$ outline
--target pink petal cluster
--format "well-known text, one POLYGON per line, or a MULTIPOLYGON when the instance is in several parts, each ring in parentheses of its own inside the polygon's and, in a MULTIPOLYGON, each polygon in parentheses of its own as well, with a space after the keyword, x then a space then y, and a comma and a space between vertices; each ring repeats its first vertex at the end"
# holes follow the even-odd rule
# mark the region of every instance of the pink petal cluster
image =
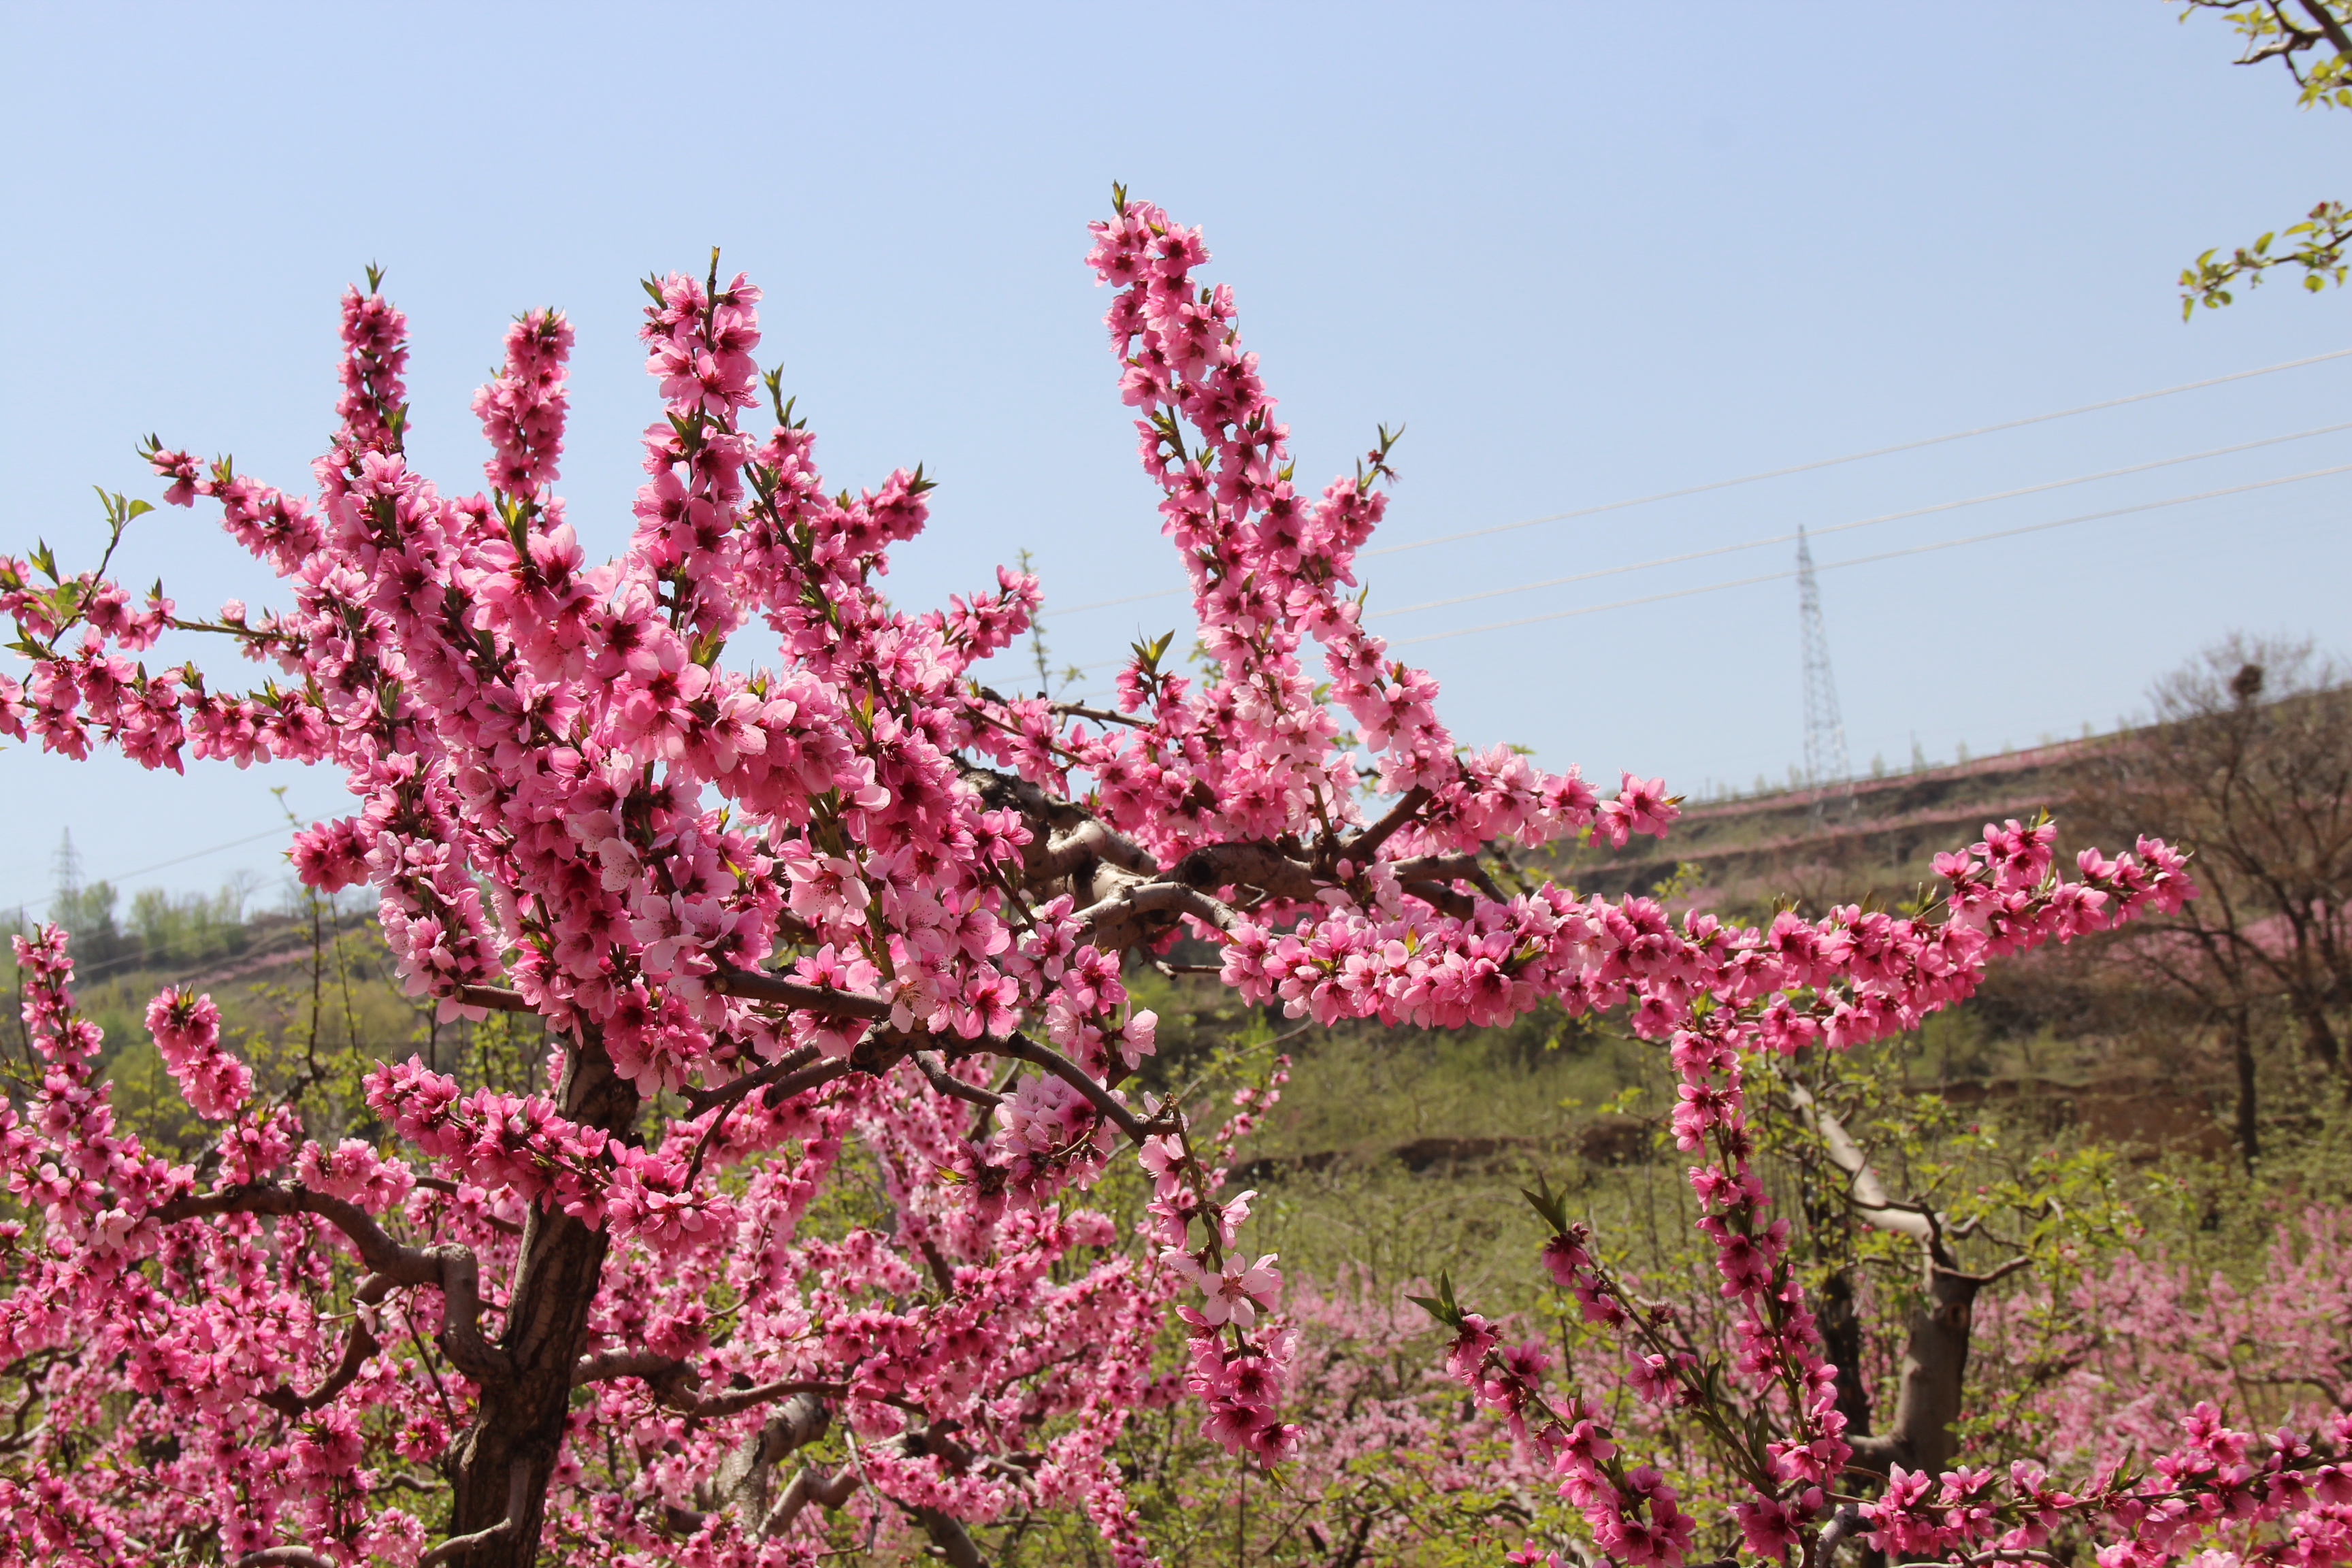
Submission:
MULTIPOLYGON (((222 1047, 210 1002, 165 993, 148 1022, 192 1106, 224 1123, 201 1182, 118 1133, 68 993, 62 932, 19 946, 42 1080, 0 1121, 0 1168, 29 1228, 0 1238, 0 1358, 54 1352, 43 1434, 0 1487, 0 1537, 98 1562, 185 1535, 222 1549, 414 1562, 443 1514, 385 1479, 456 1467, 457 1515, 505 1506, 485 1424, 563 1434, 531 1450, 520 1493, 562 1563, 802 1563, 822 1550, 824 1501, 779 1521, 715 1491, 784 1399, 817 1399, 856 1466, 801 1479, 877 1530, 985 1522, 1048 1507, 1083 1510, 1121 1568, 1150 1560, 1114 1452, 1130 1411, 1171 1393, 1151 1353, 1172 1312, 1210 1436, 1270 1463, 1302 1451, 1286 1405, 1299 1353, 1273 1258, 1240 1247, 1253 1194, 1225 1194, 1223 1164, 1282 1089, 1281 1066, 1209 1128, 1129 1082, 1159 1037, 1121 980, 1130 953, 1188 936, 1220 946, 1224 984, 1294 1016, 1448 1027, 1614 1007, 1670 1050, 1682 1089, 1675 1118, 1738 1347, 1722 1369, 1663 1338, 1563 1222, 1545 1260, 1593 1321, 1625 1338, 1624 1381, 1656 1407, 1741 1399, 1761 1446, 1737 1518, 1757 1551, 1816 1527, 1846 1451, 1814 1322, 1749 1157, 1742 1055, 1875 1039, 1970 995, 1990 959, 2189 897, 2180 856, 2156 841, 2058 873, 2046 827, 2006 823, 1937 867, 1951 889, 1940 917, 1846 909, 1750 928, 1535 881, 1504 891, 1487 848, 1667 832, 1678 809, 1662 781, 1624 773, 1611 799, 1506 747, 1463 747, 1437 719, 1437 684, 1364 627, 1356 559, 1385 512, 1390 437, 1315 495, 1295 489, 1287 434, 1199 234, 1123 195, 1089 253, 1160 521, 1188 571, 1205 668, 1195 680, 1139 647, 1112 713, 997 695, 981 666, 1028 626, 1041 591, 1019 572, 919 615, 884 594, 891 552, 926 525, 932 481, 902 468, 869 489, 829 487, 812 435, 759 366, 761 292, 740 274, 654 278, 640 336, 657 392, 625 551, 590 565, 555 494, 572 328, 549 310, 522 315, 474 406, 489 448, 488 493, 447 494, 409 465, 405 321, 373 285, 342 298, 340 425, 304 499, 152 442, 167 503, 216 502, 227 532, 283 584, 284 605, 184 623, 165 597, 0 557, 0 597, 32 668, 0 679, 0 732, 76 758, 106 744, 150 767, 281 760, 339 771, 357 805, 295 837, 295 870, 312 888, 371 887, 404 984, 446 1017, 526 1013, 548 1031, 545 1092, 463 1083, 416 1060, 378 1065, 365 1089, 385 1141, 320 1143, 222 1047), (275 674, 247 689, 134 658, 178 625, 221 634, 275 674), (1152 1180, 1142 1237, 1128 1238, 1082 1198, 1125 1139, 1152 1180), (578 1325, 570 1341, 509 1331, 509 1318, 578 1325)), ((1545 1461, 1612 1558, 1673 1568, 1695 1539, 1683 1499, 1574 1401, 1548 1404, 1545 1357, 1462 1313, 1449 1370, 1545 1461)), ((2254 1479, 2181 1459, 2175 1493, 2252 1498, 2323 1561, 2336 1459, 2246 1451, 2254 1479)), ((1888 1539, 1976 1542, 2021 1505, 1947 1477, 1879 1520, 1888 1539)), ((2077 1491, 2153 1540, 2174 1494, 2077 1491)))
POLYGON ((220 1014, 208 995, 188 995, 168 988, 152 999, 146 1012, 146 1025, 168 1068, 190 1104, 202 1117, 216 1120, 231 1115, 252 1092, 251 1068, 220 1045, 220 1014))

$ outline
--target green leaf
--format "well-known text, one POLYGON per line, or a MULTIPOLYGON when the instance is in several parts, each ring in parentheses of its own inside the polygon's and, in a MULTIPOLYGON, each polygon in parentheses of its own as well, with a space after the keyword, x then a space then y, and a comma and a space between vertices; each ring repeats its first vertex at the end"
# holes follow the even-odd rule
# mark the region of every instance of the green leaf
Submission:
POLYGON ((1524 1188, 1519 1190, 1535 1210, 1552 1228, 1555 1234, 1564 1235, 1570 1230, 1564 1206, 1564 1194, 1555 1194, 1549 1189, 1547 1178, 1538 1172, 1537 1191, 1531 1192, 1524 1188))

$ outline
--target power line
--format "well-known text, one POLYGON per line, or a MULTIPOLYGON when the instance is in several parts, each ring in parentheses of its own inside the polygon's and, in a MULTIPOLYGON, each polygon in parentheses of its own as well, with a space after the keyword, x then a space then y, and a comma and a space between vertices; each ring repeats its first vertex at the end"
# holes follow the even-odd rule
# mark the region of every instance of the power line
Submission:
POLYGON ((1185 591, 1181 589, 1162 589, 1052 610, 1055 616, 1066 616, 1133 603, 1172 596, 1185 591))
MULTIPOLYGON (((1643 505, 1900 453, 2150 400, 2352 356, 2352 347, 2210 378, 1850 454, 1564 511, 1363 551, 1359 558, 1370 558, 1643 505)), ((1054 613, 1065 616, 1174 595, 1185 590, 1165 589, 1064 607, 1054 613)))
MULTIPOLYGON (((2352 421, 2284 436, 2273 437, 2204 451, 1856 520, 1810 531, 1814 537, 2024 496, 2352 429, 2352 421)), ((1532 591, 1791 542, 1800 536, 1794 532, 1765 537, 1620 565, 1375 611, 1380 616, 1391 616, 1532 591)))
POLYGON ((111 883, 126 882, 131 879, 180 865, 232 848, 240 847, 292 831, 290 826, 282 826, 242 838, 185 854, 164 861, 99 879, 111 883))
MULTIPOLYGON (((1816 569, 1824 572, 2012 537, 2312 479, 2352 471, 2352 463, 2303 473, 1955 539, 1906 547, 1821 565, 1816 569)), ((1793 568, 1738 579, 1415 637, 1392 640, 1389 647, 1397 647, 1581 616, 1785 579, 1798 574, 1793 568)))
POLYGON ((1930 447, 2183 393, 2352 355, 2351 348, 2263 367, 1938 436, 1607 503, 1423 540, 1375 548, 1361 552, 1364 557, 1397 552, 1671 500, 1930 447))
POLYGON ((216 853, 293 831, 292 825, 281 825, 276 827, 236 840, 193 852, 162 862, 120 874, 108 880, 122 880, 176 866, 216 853))

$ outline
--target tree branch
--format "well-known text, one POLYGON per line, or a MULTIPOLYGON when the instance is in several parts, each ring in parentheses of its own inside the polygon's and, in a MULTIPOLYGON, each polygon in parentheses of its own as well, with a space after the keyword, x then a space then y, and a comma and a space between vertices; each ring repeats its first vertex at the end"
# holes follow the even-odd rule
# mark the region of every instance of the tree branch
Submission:
POLYGON ((437 1342, 462 1373, 480 1383, 505 1382, 514 1375, 509 1357, 481 1338, 478 1322, 480 1306, 478 1264, 470 1248, 452 1243, 421 1249, 394 1242, 363 1209, 347 1201, 289 1184, 248 1184, 173 1199, 152 1211, 164 1223, 229 1213, 282 1215, 305 1213, 327 1220, 352 1241, 371 1270, 395 1285, 439 1287, 445 1297, 444 1324, 437 1342))
POLYGON ((960 1521, 935 1508, 920 1507, 914 1510, 915 1516, 950 1568, 985 1568, 984 1561, 969 1533, 960 1521))
POLYGON ((1208 845, 1187 853, 1167 874, 1170 880, 1206 891, 1226 886, 1244 886, 1256 889, 1276 899, 1312 900, 1321 888, 1312 867, 1287 855, 1274 846, 1257 841, 1208 845))
MULTIPOLYGON (((730 1452, 707 1483, 697 1488, 697 1500, 708 1508, 736 1510, 747 1532, 757 1533, 769 1515, 769 1472, 793 1452, 822 1436, 830 1421, 824 1403, 812 1394, 794 1394, 779 1412, 730 1452)), ((685 1526, 689 1531, 702 1527, 706 1516, 695 1515, 685 1526)))
POLYGON ((1055 702, 1050 705, 1050 710, 1055 714, 1106 724, 1117 724, 1132 728, 1146 729, 1150 727, 1149 722, 1120 712, 1097 709, 1076 703, 1055 702))
POLYGON ((529 1467, 518 1461, 510 1466, 507 1512, 499 1521, 480 1531, 446 1540, 418 1557, 416 1568, 435 1568, 436 1564, 466 1555, 478 1548, 502 1541, 512 1535, 526 1510, 530 1479, 529 1467))
POLYGON ((710 1419, 734 1415, 772 1400, 803 1394, 838 1396, 848 1393, 850 1384, 836 1381, 782 1380, 706 1396, 688 1392, 699 1380, 688 1361, 647 1352, 606 1352, 582 1359, 573 1368, 572 1386, 622 1377, 644 1379, 663 1405, 688 1415, 710 1419))
POLYGON ((1393 869, 1401 882, 1433 881, 1443 883, 1466 880, 1496 902, 1505 902, 1507 898, 1475 855, 1414 857, 1393 863, 1393 869))
POLYGON ((782 1535, 807 1504, 814 1500, 830 1511, 843 1507, 856 1489, 860 1480, 856 1469, 847 1468, 828 1478, 809 1466, 797 1471, 760 1529, 760 1535, 770 1540, 782 1535))
POLYGON ((1156 934, 1150 927, 1150 917, 1161 914, 1189 914, 1220 931, 1231 931, 1240 919, 1236 911, 1201 889, 1171 881, 1129 883, 1077 914, 1079 940, 1107 950, 1125 950, 1156 934))
POLYGON ((719 1088, 686 1090, 688 1118, 698 1118, 714 1108, 728 1105, 805 1067, 816 1059, 819 1054, 814 1047, 802 1047, 751 1073, 740 1076, 719 1088))
POLYGON ((464 984, 457 988, 454 999, 461 1005, 480 1007, 497 1011, 520 1012, 535 1011, 531 1004, 518 991, 509 988, 479 984, 464 984))
POLYGON ((339 1364, 314 1393, 300 1395, 288 1386, 276 1387, 255 1397, 292 1420, 331 1401, 356 1378, 363 1363, 381 1346, 364 1321, 354 1322, 339 1364))
POLYGON ((1849 1175, 1851 1186, 1848 1200, 1864 1222, 1875 1227, 1908 1236, 1940 1251, 1934 1226, 1927 1215, 1915 1208, 1897 1207, 1892 1204, 1866 1158, 1836 1117, 1819 1106, 1802 1086, 1790 1082, 1786 1089, 1791 1101, 1812 1122, 1832 1163, 1849 1175))
POLYGON ((2352 37, 2322 0, 2301 0, 2302 7, 2340 55, 2352 56, 2352 37))
POLYGON ((639 1377, 654 1382, 677 1377, 688 1370, 688 1363, 679 1358, 642 1351, 628 1352, 610 1351, 582 1358, 573 1367, 571 1381, 573 1387, 620 1377, 639 1377))
MULTIPOLYGON (((877 1020, 888 1017, 891 1005, 880 998, 801 984, 765 972, 722 968, 705 979, 710 988, 721 994, 772 1002, 838 1017, 877 1020)), ((534 1006, 519 992, 507 987, 470 984, 458 987, 453 999, 463 1005, 511 1012, 535 1012, 534 1006)))
POLYGON ((1832 1568, 1836 1553, 1843 1542, 1859 1530, 1863 1521, 1858 1510, 1850 1506, 1839 1510, 1822 1531, 1810 1561, 1810 1568, 1832 1568))
POLYGON ((1425 785, 1415 785, 1402 795, 1382 817, 1340 847, 1343 855, 1358 863, 1359 868, 1395 833, 1412 821, 1431 797, 1431 792, 1425 785))
POLYGON ((657 1390, 665 1405, 686 1415, 707 1419, 715 1419, 737 1414, 774 1400, 805 1394, 813 1396, 838 1396, 848 1393, 848 1384, 807 1380, 783 1380, 706 1396, 685 1394, 683 1379, 657 1390))
POLYGON ((889 1018, 893 1005, 882 998, 801 984, 764 971, 721 969, 708 980, 710 988, 724 994, 773 1002, 836 1017, 878 1021, 889 1018))
POLYGON ((1078 1090, 1096 1109, 1138 1145, 1150 1136, 1150 1128, 1111 1093, 1075 1063, 1017 1031, 1002 1041, 991 1040, 983 1047, 995 1054, 1010 1057, 1039 1066, 1078 1090))
POLYGON ((1023 871, 1034 882, 1067 876, 1090 860, 1098 860, 1143 876, 1158 876, 1160 867, 1141 846, 1098 821, 1089 821, 1072 831, 1054 837, 1042 854, 1025 863, 1023 871))
POLYGON ((957 1079, 948 1071, 942 1060, 932 1053, 919 1051, 911 1054, 911 1058, 923 1077, 936 1092, 991 1110, 1003 1103, 1004 1097, 957 1079))

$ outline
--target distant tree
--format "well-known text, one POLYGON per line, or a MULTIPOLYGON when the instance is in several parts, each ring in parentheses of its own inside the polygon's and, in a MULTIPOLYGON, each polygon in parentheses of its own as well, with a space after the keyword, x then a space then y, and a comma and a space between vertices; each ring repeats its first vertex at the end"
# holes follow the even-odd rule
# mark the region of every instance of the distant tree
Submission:
MULTIPOLYGON (((2352 0, 2182 0, 2182 20, 2200 9, 2221 12, 2245 41, 2239 65, 2279 59, 2295 80, 2302 107, 2352 107, 2352 0)), ((2232 302, 2231 285, 2242 279, 2246 288, 2257 287, 2269 268, 2284 265, 2303 268, 2305 289, 2316 292, 2332 281, 2342 285, 2352 264, 2352 209, 2336 200, 2322 200, 2300 222, 2263 236, 2221 258, 2219 247, 2204 251, 2180 276, 2184 321, 2201 304, 2210 310, 2232 302), (2291 243, 2275 252, 2273 245, 2283 237, 2291 243)))
POLYGON ((2344 669, 2304 641, 2231 636, 2159 682, 2151 693, 2156 721, 2102 755, 2076 812, 2099 825, 2129 819, 2193 847, 2205 895, 2106 945, 2105 955, 2179 1000, 2227 1041, 2236 1078, 2236 1138, 2249 1165, 2261 1153, 2255 1060, 2264 1031, 2278 1025, 2297 1040, 2308 1062, 2352 1096, 2342 1037, 2341 1012, 2352 996, 2352 694, 2344 669))

